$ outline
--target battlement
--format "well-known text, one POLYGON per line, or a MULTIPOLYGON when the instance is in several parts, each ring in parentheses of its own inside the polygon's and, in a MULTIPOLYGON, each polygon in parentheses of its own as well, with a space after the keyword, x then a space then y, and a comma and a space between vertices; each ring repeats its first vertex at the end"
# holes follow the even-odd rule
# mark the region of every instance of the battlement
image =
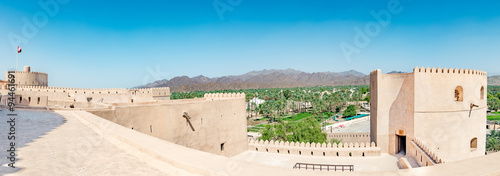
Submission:
POLYGON ((371 70, 370 75, 378 73, 381 73, 381 70, 379 69, 377 69, 372 71, 371 70))
MULTIPOLYGON (((427 147, 427 145, 425 143, 420 140, 416 138, 411 141, 414 142, 416 146, 416 148, 420 148, 424 154, 423 155, 427 157, 429 161, 430 161, 434 164, 444 163, 443 162, 429 147, 427 147)), ((421 164, 423 163, 418 163, 421 164)))
POLYGON ((363 148, 376 147, 376 146, 375 142, 357 143, 359 142, 353 143, 338 143, 340 144, 332 143, 312 143, 306 142, 308 143, 301 142, 303 143, 297 142, 290 142, 286 141, 286 142, 281 141, 277 141, 271 140, 272 141, 264 140, 266 141, 260 140, 254 140, 252 139, 248 141, 250 145, 256 144, 257 145, 270 145, 283 146, 298 147, 302 147, 323 148, 363 148))
POLYGON ((487 76, 487 73, 483 71, 469 69, 447 68, 446 67, 442 69, 439 66, 437 69, 433 67, 432 68, 426 67, 428 68, 420 67, 421 68, 415 67, 413 70, 414 73, 440 73, 459 74, 463 74, 476 75, 487 76))
POLYGON ((255 140, 251 139, 247 142, 249 142, 249 151, 258 151, 274 153, 278 153, 300 155, 325 156, 353 157, 376 156, 380 156, 380 148, 376 146, 375 142, 357 143, 359 142, 351 143, 311 143, 297 142, 269 141, 255 140))
POLYGON ((244 99, 245 95, 244 93, 206 93, 204 96, 204 98, 232 98, 243 97, 244 99))
POLYGON ((93 92, 97 94, 110 94, 127 93, 130 91, 138 91, 147 93, 162 92, 169 93, 170 91, 169 87, 151 88, 136 89, 116 88, 92 88, 94 89, 86 88, 78 88, 58 87, 36 86, 18 86, 17 89, 23 91, 29 91, 38 92, 42 91, 47 92, 58 92, 79 93, 91 93, 93 92))
POLYGON ((169 87, 157 87, 153 88, 147 88, 129 89, 130 93, 131 92, 146 94, 152 94, 154 96, 168 96, 170 95, 170 91, 169 87))
POLYGON ((46 73, 42 72, 38 72, 24 71, 15 71, 15 73, 23 73, 36 74, 40 74, 49 75, 46 73))

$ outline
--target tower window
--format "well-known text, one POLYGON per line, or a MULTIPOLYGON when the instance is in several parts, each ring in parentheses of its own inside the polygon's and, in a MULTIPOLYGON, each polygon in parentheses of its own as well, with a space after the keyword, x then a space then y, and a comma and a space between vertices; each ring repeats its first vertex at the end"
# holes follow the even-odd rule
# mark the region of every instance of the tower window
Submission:
POLYGON ((463 88, 461 86, 457 86, 455 90, 455 100, 458 101, 463 101, 463 88))
POLYGON ((484 86, 482 86, 480 90, 480 98, 483 99, 484 99, 484 86))
POLYGON ((476 137, 472 139, 471 138, 470 145, 471 150, 473 150, 477 149, 477 138, 476 137))
POLYGON ((224 151, 224 144, 226 143, 221 143, 220 146, 220 150, 223 151, 224 151))

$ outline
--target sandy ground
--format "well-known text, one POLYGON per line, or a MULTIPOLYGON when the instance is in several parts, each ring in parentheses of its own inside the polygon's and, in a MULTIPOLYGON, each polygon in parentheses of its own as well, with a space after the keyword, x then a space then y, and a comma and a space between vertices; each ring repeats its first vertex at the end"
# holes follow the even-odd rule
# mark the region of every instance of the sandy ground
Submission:
POLYGON ((121 149, 107 140, 76 118, 74 113, 69 111, 58 112, 68 121, 62 125, 49 132, 45 135, 24 147, 20 148, 18 153, 19 161, 15 164, 22 169, 12 175, 168 175, 131 154, 121 149))
POLYGON ((399 170, 397 163, 397 157, 384 153, 380 156, 374 157, 328 157, 306 156, 287 155, 274 153, 269 153, 252 151, 248 151, 240 154, 231 158, 271 166, 287 168, 292 168, 297 163, 327 164, 332 165, 354 165, 355 171, 363 172, 378 171, 376 172, 391 171, 395 171, 399 170))

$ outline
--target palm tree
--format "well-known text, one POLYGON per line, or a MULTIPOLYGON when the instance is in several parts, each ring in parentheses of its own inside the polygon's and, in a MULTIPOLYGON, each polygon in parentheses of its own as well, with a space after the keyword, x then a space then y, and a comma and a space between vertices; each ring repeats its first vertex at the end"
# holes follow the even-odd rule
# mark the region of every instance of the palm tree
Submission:
POLYGON ((495 130, 491 130, 489 134, 487 134, 486 145, 486 151, 499 151, 500 149, 500 132, 498 132, 495 130))
POLYGON ((251 111, 252 111, 250 114, 250 118, 254 117, 253 116, 253 113, 251 113, 256 111, 255 110, 256 106, 257 106, 255 102, 252 102, 251 105, 251 111))

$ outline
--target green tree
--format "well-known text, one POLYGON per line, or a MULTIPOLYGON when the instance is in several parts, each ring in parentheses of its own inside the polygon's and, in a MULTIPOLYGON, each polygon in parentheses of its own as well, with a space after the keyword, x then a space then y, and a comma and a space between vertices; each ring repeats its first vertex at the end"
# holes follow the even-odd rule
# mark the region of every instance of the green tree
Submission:
POLYGON ((292 93, 291 90, 287 89, 288 90, 283 91, 283 94, 284 96, 287 100, 291 98, 292 97, 292 93))
POLYGON ((361 87, 361 94, 366 94, 368 91, 368 89, 364 87, 361 87))
POLYGON ((346 117, 351 117, 356 115, 356 113, 357 115, 356 110, 354 105, 349 105, 345 111, 344 110, 343 116, 346 117))
POLYGON ((337 113, 339 113, 341 111, 341 107, 340 106, 336 106, 335 111, 337 113))
POLYGON ((500 132, 498 132, 495 130, 491 130, 489 134, 487 134, 486 143, 486 151, 500 151, 500 132))
POLYGON ((319 142, 321 143, 326 142, 326 133, 322 133, 321 127, 315 118, 310 116, 303 119, 296 125, 294 126, 291 137, 289 135, 289 140, 296 142, 311 142, 309 143, 315 142, 319 142))
POLYGON ((274 126, 270 125, 271 124, 266 124, 265 126, 264 124, 264 129, 262 130, 262 134, 260 138, 260 139, 264 140, 268 140, 268 141, 272 139, 275 135, 274 130, 274 126))
POLYGON ((370 102, 370 95, 367 95, 364 99, 364 101, 370 102))

